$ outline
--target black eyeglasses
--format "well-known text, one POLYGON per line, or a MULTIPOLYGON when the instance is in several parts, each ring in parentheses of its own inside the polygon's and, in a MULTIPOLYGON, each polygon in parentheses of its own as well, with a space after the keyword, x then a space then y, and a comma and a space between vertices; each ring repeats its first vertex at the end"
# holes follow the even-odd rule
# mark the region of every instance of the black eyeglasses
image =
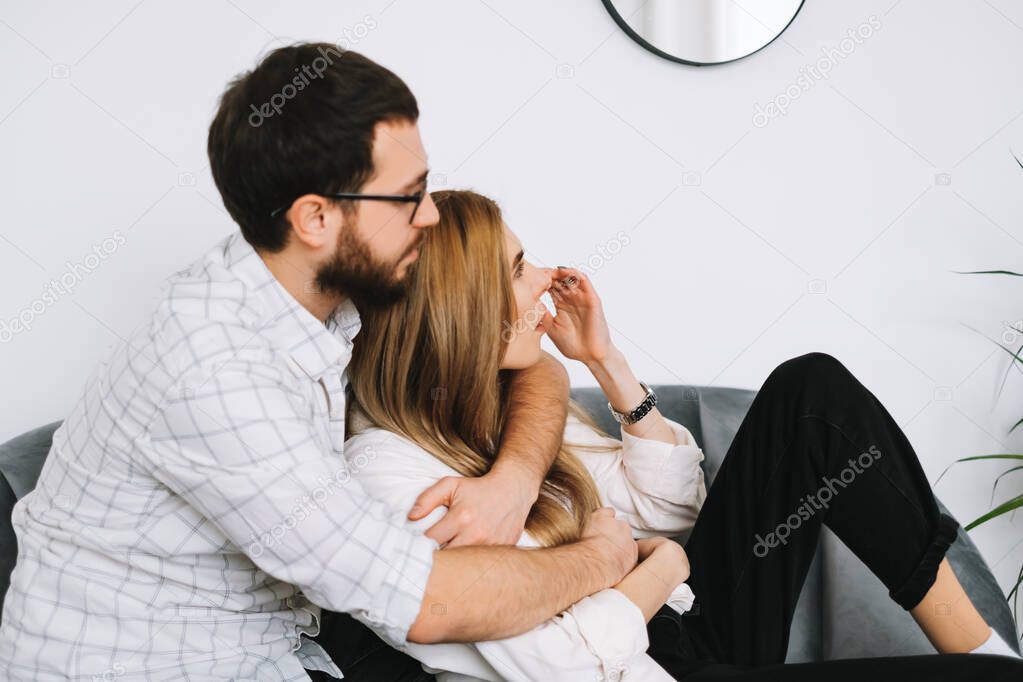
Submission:
MULTIPOLYGON (((408 222, 413 222, 417 211, 426 195, 426 191, 422 190, 414 194, 408 195, 368 194, 346 192, 320 195, 326 197, 337 199, 354 200, 361 200, 384 201, 403 203, 414 203, 414 208, 408 222)), ((276 209, 270 213, 270 217, 275 217, 289 208, 291 204, 290 203, 276 209)))

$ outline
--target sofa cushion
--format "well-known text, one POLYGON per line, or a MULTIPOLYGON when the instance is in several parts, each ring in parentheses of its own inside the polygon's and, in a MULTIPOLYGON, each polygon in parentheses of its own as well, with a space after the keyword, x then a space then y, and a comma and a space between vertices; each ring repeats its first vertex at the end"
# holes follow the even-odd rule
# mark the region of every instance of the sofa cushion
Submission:
POLYGON ((53 433, 61 422, 55 422, 30 431, 0 445, 0 605, 9 586, 10 576, 17 558, 17 541, 11 522, 11 513, 16 502, 34 488, 51 445, 53 433))

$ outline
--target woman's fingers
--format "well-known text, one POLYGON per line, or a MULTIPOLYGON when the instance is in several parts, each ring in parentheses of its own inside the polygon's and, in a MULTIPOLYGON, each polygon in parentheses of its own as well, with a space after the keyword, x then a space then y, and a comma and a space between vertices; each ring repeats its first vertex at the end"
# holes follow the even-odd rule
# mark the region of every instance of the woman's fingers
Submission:
POLYGON ((545 311, 541 320, 541 324, 545 331, 549 333, 554 327, 555 323, 555 319, 549 310, 545 311))
POLYGON ((562 266, 560 266, 555 270, 554 281, 569 286, 573 286, 581 282, 585 277, 581 272, 575 269, 562 266))
POLYGON ((586 276, 580 271, 576 269, 559 266, 555 272, 553 283, 556 288, 564 293, 577 292, 587 296, 594 293, 593 287, 586 276))

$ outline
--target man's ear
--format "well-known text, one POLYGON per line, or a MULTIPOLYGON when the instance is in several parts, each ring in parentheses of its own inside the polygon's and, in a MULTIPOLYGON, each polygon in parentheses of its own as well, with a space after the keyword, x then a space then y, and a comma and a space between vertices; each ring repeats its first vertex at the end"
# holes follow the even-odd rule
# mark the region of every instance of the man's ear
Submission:
POLYGON ((337 232, 343 221, 342 211, 336 209, 326 198, 315 194, 306 194, 296 199, 285 214, 291 225, 291 230, 295 239, 313 249, 317 249, 336 242, 337 232))

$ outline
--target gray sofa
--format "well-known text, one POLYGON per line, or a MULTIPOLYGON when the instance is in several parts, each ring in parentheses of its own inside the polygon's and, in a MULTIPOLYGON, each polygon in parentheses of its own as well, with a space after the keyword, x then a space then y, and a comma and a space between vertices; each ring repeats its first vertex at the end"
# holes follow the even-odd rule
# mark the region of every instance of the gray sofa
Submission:
MULTIPOLYGON (((832 533, 826 529, 796 609, 787 658, 791 662, 860 657, 933 653, 933 649, 908 614, 888 599, 887 590, 832 533)), ((704 450, 704 470, 710 486, 733 437, 755 396, 755 391, 727 388, 671 385, 656 387, 663 413, 688 427, 704 450)), ((10 572, 16 557, 16 540, 10 524, 10 513, 16 501, 33 489, 58 422, 43 426, 0 445, 0 598, 6 593, 10 572)), ((1018 648, 1018 638, 1010 609, 989 568, 966 533, 962 529, 949 554, 953 568, 981 613, 1006 641, 1018 648)), ((590 411, 604 429, 613 434, 617 432, 598 390, 584 388, 573 391, 575 399, 590 411)))

